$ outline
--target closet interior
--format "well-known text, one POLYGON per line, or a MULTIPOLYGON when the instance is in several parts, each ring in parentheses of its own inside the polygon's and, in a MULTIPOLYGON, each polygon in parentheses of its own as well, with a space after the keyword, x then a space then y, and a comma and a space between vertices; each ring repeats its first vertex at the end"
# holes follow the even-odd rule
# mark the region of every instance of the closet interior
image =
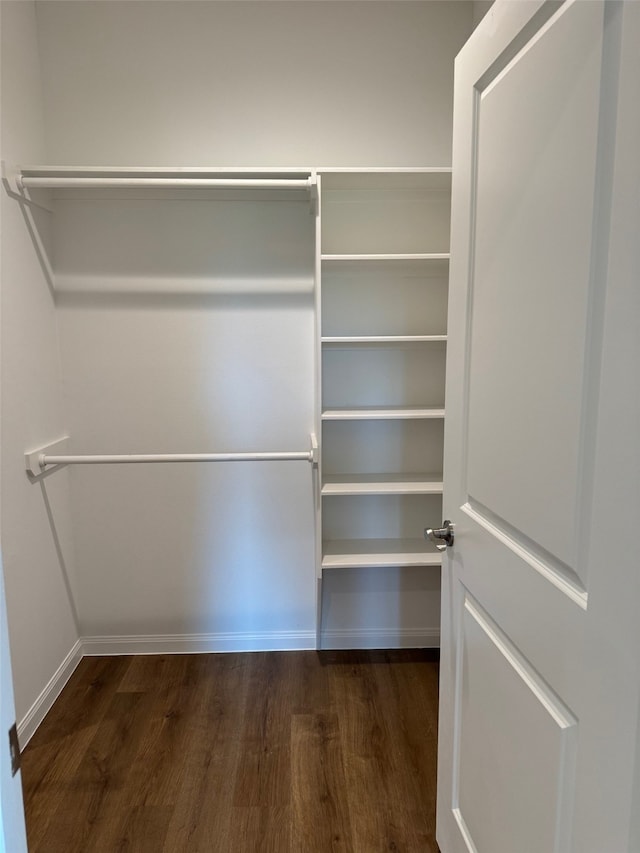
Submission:
POLYGON ((441 523, 453 82, 453 60, 474 27, 472 2, 368 3, 47 3, 2 3, 3 70, 2 469, 2 542, 19 735, 24 746, 83 655, 351 648, 438 647, 441 559, 422 531, 441 523))
POLYGON ((336 572, 416 571, 437 575, 441 555, 422 533, 442 516, 442 482, 450 169, 230 170, 24 166, 5 176, 5 190, 25 210, 58 317, 69 432, 37 447, 25 448, 26 476, 46 494, 49 479, 68 467, 77 559, 86 567, 67 582, 84 653, 142 650, 323 646, 324 581, 336 572), (174 505, 208 517, 204 541, 166 511, 174 505), (171 637, 157 638, 139 628, 159 615, 172 622, 171 637), (220 359, 212 365, 193 349, 199 337, 217 341, 220 359), (317 616, 311 632, 297 629, 307 609, 317 616), (266 591, 278 598, 278 608, 268 608, 266 591), (114 620, 123 627, 115 639, 109 632, 114 620), (261 629, 246 632, 244 625, 262 621, 261 629), (49 230, 37 226, 44 210, 49 230), (223 631, 206 631, 213 620, 223 631))
MULTIPOLYGON (((235 171, 194 169, 25 167, 6 179, 7 190, 26 208, 45 209, 53 215, 53 253, 42 252, 56 300, 86 354, 75 399, 92 413, 77 413, 78 431, 25 453, 27 474, 33 482, 65 465, 116 465, 162 463, 310 462, 306 501, 317 507, 315 559, 315 573, 321 582, 326 570, 421 567, 430 572, 441 563, 438 551, 420 533, 441 514, 448 257, 451 169, 235 171), (307 363, 306 387, 314 389, 315 422, 307 432, 288 430, 292 449, 273 446, 288 404, 277 397, 288 396, 292 362, 301 362, 301 352, 288 350, 271 367, 266 352, 234 377, 234 363, 222 365, 229 384, 226 394, 217 373, 207 396, 206 379, 190 392, 210 401, 214 412, 204 432, 195 423, 180 423, 180 399, 157 394, 163 336, 170 337, 175 318, 163 310, 166 327, 141 349, 142 370, 122 361, 111 381, 126 372, 130 387, 126 421, 117 426, 101 406, 100 361, 115 359, 131 324, 134 345, 150 336, 129 316, 149 304, 206 316, 210 334, 221 336, 231 322, 228 307, 240 318, 264 301, 275 327, 286 321, 280 315, 292 301, 313 304, 316 334, 315 373, 307 363), (107 311, 114 316, 104 349, 97 340, 86 312, 107 311), (152 414, 166 429, 157 428, 151 446, 143 424, 130 415, 137 409, 152 414), (242 417, 256 426, 242 434, 227 412, 231 405, 243 408, 242 417), (177 449, 175 436, 182 434, 184 443, 177 449)), ((185 372, 178 380, 183 388, 193 361, 176 364, 177 351, 171 348, 165 369, 185 372)), ((317 587, 315 643, 322 646, 322 582, 317 587)), ((226 514, 227 536, 252 538, 226 514)), ((95 489, 96 471, 83 471, 83 485, 95 489)), ((226 553, 236 565, 241 563, 230 544, 226 553)), ((241 319, 235 337, 248 334, 241 319)))

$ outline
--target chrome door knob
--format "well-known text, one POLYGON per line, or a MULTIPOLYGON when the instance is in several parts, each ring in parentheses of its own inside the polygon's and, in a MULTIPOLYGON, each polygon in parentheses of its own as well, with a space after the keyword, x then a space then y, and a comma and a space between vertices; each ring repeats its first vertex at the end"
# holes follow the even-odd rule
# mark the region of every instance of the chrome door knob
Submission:
POLYGON ((424 537, 434 543, 438 551, 445 551, 448 545, 450 548, 454 543, 454 526, 449 520, 445 520, 442 527, 434 529, 428 528, 424 530, 424 537), (441 544, 442 541, 446 544, 441 544))

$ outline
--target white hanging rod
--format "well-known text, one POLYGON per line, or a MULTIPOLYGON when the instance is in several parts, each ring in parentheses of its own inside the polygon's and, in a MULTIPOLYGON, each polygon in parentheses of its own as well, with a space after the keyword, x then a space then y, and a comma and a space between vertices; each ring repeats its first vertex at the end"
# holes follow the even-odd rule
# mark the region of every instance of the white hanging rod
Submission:
POLYGON ((314 176, 303 179, 235 178, 199 178, 173 177, 118 177, 40 176, 18 175, 16 181, 19 189, 54 188, 136 188, 159 189, 200 188, 275 189, 311 189, 316 183, 314 176))
POLYGON ((150 454, 74 455, 51 455, 41 454, 39 464, 42 469, 49 465, 68 464, 111 464, 134 463, 179 462, 209 462, 232 461, 274 461, 299 460, 314 461, 310 451, 290 452, 257 452, 235 453, 191 454, 150 454))
POLYGON ((318 446, 315 434, 310 434, 310 449, 306 451, 218 453, 190 454, 119 454, 85 455, 51 454, 46 451, 61 445, 64 440, 30 452, 25 455, 27 471, 35 476, 42 473, 50 466, 74 464, 121 464, 126 463, 215 462, 252 461, 306 461, 315 465, 318 461, 318 446))

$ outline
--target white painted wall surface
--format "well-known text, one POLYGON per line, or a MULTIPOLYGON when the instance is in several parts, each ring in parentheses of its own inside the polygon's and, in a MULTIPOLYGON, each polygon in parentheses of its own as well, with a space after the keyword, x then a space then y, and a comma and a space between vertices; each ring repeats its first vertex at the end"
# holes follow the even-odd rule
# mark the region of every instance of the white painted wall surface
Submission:
MULTIPOLYGON (((2 191, 2 245, 1 292, 2 398, 1 469, 2 537, 6 593, 18 723, 27 714, 78 639, 70 590, 74 579, 74 559, 71 545, 67 472, 33 485, 26 478, 23 459, 24 451, 54 438, 64 429, 59 362, 59 352, 54 303, 19 205, 2 191), (55 532, 49 514, 56 517, 55 532)), ((3 2, 0 6, 2 18, 2 157, 10 163, 44 159, 41 91, 33 4, 22 2, 3 2)), ((37 215, 44 234, 47 214, 37 215)))
MULTIPOLYGON (((73 450, 82 453, 145 453, 308 450, 313 429, 313 306, 314 220, 307 197, 300 201, 58 200, 54 232, 66 410, 73 450)), ((74 531, 80 572, 78 587, 83 636, 209 634, 212 648, 220 647, 226 634, 235 634, 237 645, 314 645, 315 604, 313 487, 312 466, 306 461, 86 467, 72 469, 74 531)))
POLYGON ((44 77, 46 119, 50 161, 61 164, 148 165, 233 165, 440 166, 450 164, 453 78, 453 59, 472 30, 472 2, 152 2, 59 2, 48 0, 37 4, 44 77))

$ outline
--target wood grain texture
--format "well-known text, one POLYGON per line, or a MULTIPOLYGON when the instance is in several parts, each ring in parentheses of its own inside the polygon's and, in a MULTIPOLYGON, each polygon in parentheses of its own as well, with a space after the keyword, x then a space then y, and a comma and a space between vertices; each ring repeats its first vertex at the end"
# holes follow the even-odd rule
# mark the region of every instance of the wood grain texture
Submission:
POLYGON ((435 809, 438 667, 433 651, 288 652, 84 658, 23 755, 23 782, 30 853, 163 853, 376 853, 386 851, 435 853, 435 809))

